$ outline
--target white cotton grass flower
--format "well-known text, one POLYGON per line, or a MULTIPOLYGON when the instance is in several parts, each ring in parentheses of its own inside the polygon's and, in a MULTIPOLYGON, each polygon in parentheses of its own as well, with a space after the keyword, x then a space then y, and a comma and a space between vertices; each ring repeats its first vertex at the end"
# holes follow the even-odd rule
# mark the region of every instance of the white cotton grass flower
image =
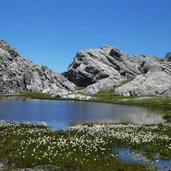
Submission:
MULTIPOLYGON (((159 142, 164 144, 165 150, 171 150, 171 137, 164 132, 166 128, 164 126, 161 131, 160 126, 156 125, 150 125, 148 126, 128 124, 129 125, 119 124, 95 124, 91 126, 85 125, 76 125, 71 127, 67 130, 63 130, 59 135, 59 132, 46 127, 35 126, 30 124, 26 124, 23 128, 20 123, 12 123, 4 122, 0 121, 0 125, 2 138, 0 140, 0 145, 5 143, 7 140, 5 135, 15 135, 16 138, 14 138, 10 141, 12 145, 18 144, 16 151, 15 158, 19 157, 25 159, 27 156, 29 151, 29 156, 33 159, 37 161, 45 160, 52 163, 57 162, 56 159, 61 160, 69 160, 73 159, 73 162, 80 162, 84 163, 91 161, 91 157, 94 162, 98 160, 102 156, 106 155, 110 151, 112 152, 112 146, 111 149, 107 146, 115 141, 122 142, 129 144, 130 146, 134 145, 149 144, 152 146, 160 146, 159 142), (81 155, 81 161, 76 154, 81 155), (23 139, 16 137, 26 137, 23 139)), ((109 154, 110 157, 117 157, 114 154, 109 154)))

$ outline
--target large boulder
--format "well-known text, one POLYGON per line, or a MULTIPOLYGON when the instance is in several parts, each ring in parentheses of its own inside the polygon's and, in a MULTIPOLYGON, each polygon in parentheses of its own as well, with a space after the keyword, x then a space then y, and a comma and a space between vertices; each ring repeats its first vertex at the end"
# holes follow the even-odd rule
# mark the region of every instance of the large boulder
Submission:
POLYGON ((55 72, 45 66, 40 66, 20 56, 18 52, 4 41, 0 41, 0 94, 14 94, 25 91, 50 93, 52 95, 56 96, 60 96, 60 94, 66 94, 69 92, 73 92, 75 89, 75 85, 71 82, 66 79, 62 74, 58 73, 55 72))
POLYGON ((148 72, 148 73, 144 75, 140 75, 130 82, 116 89, 116 92, 122 95, 127 96, 133 96, 150 95, 154 95, 167 96, 171 97, 171 75, 170 75, 165 72, 161 71, 157 71, 155 72, 148 72))
POLYGON ((118 80, 118 77, 123 78, 123 74, 131 77, 137 74, 132 71, 129 71, 122 62, 122 57, 124 53, 120 51, 109 46, 104 46, 99 49, 97 49, 83 50, 77 53, 76 56, 73 61, 68 68, 68 70, 66 74, 65 74, 69 80, 75 83, 76 85, 81 86, 87 86, 95 83, 110 76, 111 77, 116 77, 118 80))
POLYGON ((73 61, 68 68, 68 71, 64 74, 68 79, 76 84, 76 85, 81 86, 88 86, 98 82, 100 80, 108 78, 109 76, 116 79, 120 78, 120 80, 125 79, 133 79, 137 76, 148 72, 149 71, 162 71, 163 65, 162 67, 163 62, 161 59, 154 57, 147 56, 143 55, 129 55, 117 49, 110 46, 104 46, 98 49, 92 49, 79 51, 76 55, 73 61))
POLYGON ((83 92, 90 94, 94 94, 103 89, 114 89, 120 85, 123 80, 131 80, 135 79, 139 75, 143 75, 149 72, 154 72, 163 71, 170 75, 171 75, 171 62, 155 57, 143 55, 129 55, 115 48, 106 45, 97 49, 91 49, 79 51, 76 55, 73 61, 68 68, 67 72, 64 74, 70 81, 74 82, 78 86, 82 86, 87 88, 83 92))
POLYGON ((107 58, 113 58, 113 57, 109 55, 110 51, 113 48, 109 47, 106 47, 104 51, 104 49, 86 50, 81 51, 76 54, 76 56, 73 61, 68 68, 66 75, 68 79, 76 84, 76 85, 81 86, 87 86, 97 82, 98 81, 102 79, 106 78, 110 76, 116 76, 116 77, 120 76, 119 72, 117 71, 109 61, 109 59, 107 58), (108 57, 103 57, 108 54, 108 57))

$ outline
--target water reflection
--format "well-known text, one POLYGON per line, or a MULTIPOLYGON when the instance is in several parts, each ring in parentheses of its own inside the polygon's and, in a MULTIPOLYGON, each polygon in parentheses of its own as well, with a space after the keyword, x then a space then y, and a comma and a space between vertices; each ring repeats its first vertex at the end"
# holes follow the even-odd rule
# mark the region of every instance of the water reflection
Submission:
POLYGON ((131 150, 127 148, 115 147, 113 151, 114 152, 114 156, 120 160, 125 162, 127 163, 131 163, 144 165, 155 168, 165 171, 170 171, 171 169, 171 160, 165 160, 161 159, 159 155, 155 154, 153 156, 153 160, 147 158, 145 153, 141 152, 136 152, 138 151, 131 150))
POLYGON ((115 123, 124 122, 128 122, 138 124, 148 124, 164 122, 161 116, 155 114, 155 112, 150 111, 144 108, 120 105, 107 104, 97 103, 82 102, 70 101, 59 101, 30 99, 26 98, 14 97, 4 97, 0 99, 0 120, 12 121, 27 122, 41 122, 43 121, 54 128, 59 129, 63 129, 68 127, 71 123, 86 122, 92 121, 93 122, 111 122, 115 123))

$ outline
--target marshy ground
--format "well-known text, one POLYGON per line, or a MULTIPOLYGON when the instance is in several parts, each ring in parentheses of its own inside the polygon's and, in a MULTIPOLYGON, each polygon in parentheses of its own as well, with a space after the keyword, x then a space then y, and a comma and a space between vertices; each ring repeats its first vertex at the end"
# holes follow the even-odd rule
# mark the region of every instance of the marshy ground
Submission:
POLYGON ((64 130, 52 130, 52 129, 42 125, 24 124, 18 123, 0 122, 0 160, 6 162, 9 168, 15 169, 16 168, 32 168, 39 165, 54 165, 58 167, 58 170, 131 170, 155 170, 156 168, 131 162, 127 163, 124 162, 119 159, 119 153, 114 152, 116 148, 127 148, 141 152, 146 153, 146 159, 151 162, 155 162, 154 154, 157 154, 162 159, 171 161, 171 128, 164 126, 160 124, 156 125, 144 125, 122 124, 92 124, 76 125, 64 130))
MULTIPOLYGON (((161 124, 153 125, 114 124, 90 124, 76 125, 64 130, 54 130, 48 127, 41 125, 26 124, 18 123, 0 122, 0 161, 6 163, 7 170, 13 170, 19 168, 33 168, 36 166, 49 165, 56 166, 56 170, 96 170, 119 171, 123 170, 127 171, 138 170, 159 170, 153 164, 160 160, 168 162, 170 168, 171 158, 171 127, 165 126, 161 124), (137 164, 133 160, 128 162, 121 160, 119 150, 125 149, 125 151, 136 154, 136 153, 143 154, 143 160, 148 161, 148 165, 141 162, 137 164), (155 157, 157 154, 158 158, 155 157)), ((170 122, 171 115, 171 98, 154 96, 140 97, 125 97, 118 95, 113 91, 102 91, 92 96, 93 98, 88 102, 98 102, 128 105, 139 106, 146 107, 164 114, 163 117, 167 122, 170 122)), ((21 96, 44 99, 59 100, 65 100, 67 99, 54 98, 47 94, 37 93, 26 93, 21 93, 21 96)), ((168 165, 164 166, 164 170, 169 170, 168 165)), ((137 156, 133 156, 134 160, 137 156)))

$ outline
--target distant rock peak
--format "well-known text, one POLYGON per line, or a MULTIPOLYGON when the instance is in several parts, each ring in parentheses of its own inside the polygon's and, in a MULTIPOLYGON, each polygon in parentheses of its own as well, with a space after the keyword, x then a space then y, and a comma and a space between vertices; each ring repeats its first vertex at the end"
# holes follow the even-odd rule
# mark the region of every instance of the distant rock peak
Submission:
POLYGON ((6 41, 2 40, 0 40, 0 48, 6 51, 13 57, 21 56, 19 54, 16 50, 16 49, 9 45, 6 41))
POLYGON ((99 48, 101 49, 113 49, 113 47, 109 45, 104 45, 99 48))
POLYGON ((169 52, 165 55, 164 59, 165 61, 170 62, 171 62, 171 52, 169 52))
POLYGON ((1 40, 0 41, 0 48, 2 48, 6 50, 13 49, 13 50, 15 49, 6 42, 7 41, 1 40))

